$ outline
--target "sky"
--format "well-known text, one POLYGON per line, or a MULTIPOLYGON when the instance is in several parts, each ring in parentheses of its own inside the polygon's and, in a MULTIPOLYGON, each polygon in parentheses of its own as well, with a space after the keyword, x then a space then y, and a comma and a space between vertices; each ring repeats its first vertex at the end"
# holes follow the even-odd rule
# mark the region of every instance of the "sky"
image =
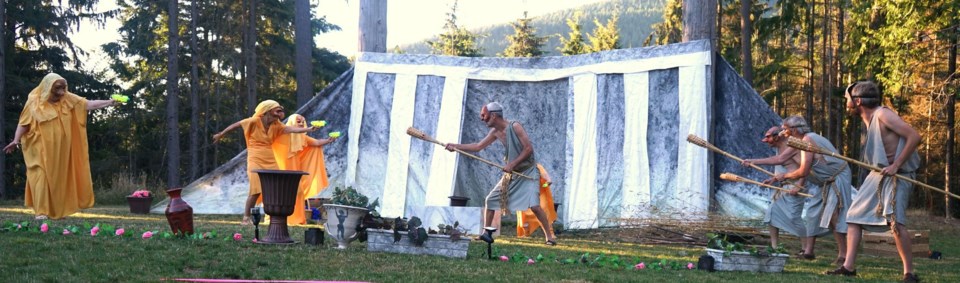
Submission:
MULTIPOLYGON (((389 51, 395 46, 422 41, 440 33, 454 0, 390 0, 387 6, 387 46, 389 51)), ((512 21, 523 16, 524 10, 531 17, 603 1, 604 0, 459 0, 457 6, 457 20, 459 25, 471 29, 512 21)), ((342 31, 334 31, 315 37, 315 44, 319 47, 324 47, 348 57, 354 55, 358 49, 358 30, 359 0, 310 0, 316 6, 313 12, 316 17, 326 17, 327 21, 341 27, 342 31)), ((73 35, 74 43, 92 54, 85 63, 87 68, 98 70, 108 67, 105 54, 98 47, 105 43, 118 41, 120 37, 118 30, 120 26, 119 20, 114 19, 107 22, 104 27, 98 27, 88 22, 81 23, 79 31, 73 35)), ((101 0, 98 8, 99 12, 117 8, 115 1, 101 0)))

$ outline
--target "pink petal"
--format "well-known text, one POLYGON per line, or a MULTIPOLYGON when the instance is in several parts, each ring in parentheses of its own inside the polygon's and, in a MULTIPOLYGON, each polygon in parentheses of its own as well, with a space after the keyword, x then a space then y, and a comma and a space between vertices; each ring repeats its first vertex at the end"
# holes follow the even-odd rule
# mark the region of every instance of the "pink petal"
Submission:
POLYGON ((534 264, 536 262, 532 259, 528 259, 527 264, 530 265, 534 264))
POLYGON ((40 231, 43 233, 47 233, 49 231, 49 227, 47 223, 43 223, 40 228, 40 231))
POLYGON ((64 228, 62 234, 65 235, 69 235, 72 233, 69 230, 65 229, 64 228))
POLYGON ((692 270, 694 267, 695 266, 691 263, 688 263, 687 268, 692 270))
POLYGON ((115 230, 115 235, 117 236, 121 236, 124 234, 125 230, 122 228, 115 230))
POLYGON ((501 257, 500 255, 500 260, 503 261, 509 261, 509 257, 508 257, 504 255, 502 255, 501 257))

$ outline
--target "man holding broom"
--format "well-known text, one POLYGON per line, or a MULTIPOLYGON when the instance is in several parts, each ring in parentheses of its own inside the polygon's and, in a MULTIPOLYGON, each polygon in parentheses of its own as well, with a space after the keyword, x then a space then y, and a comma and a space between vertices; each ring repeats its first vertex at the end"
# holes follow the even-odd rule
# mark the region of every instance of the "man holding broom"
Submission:
MULTIPOLYGON (((485 200, 485 208, 484 226, 490 226, 496 209, 505 211, 532 210, 540 223, 550 223, 545 212, 540 208, 540 197, 539 174, 536 164, 533 147, 524 129, 520 123, 515 121, 508 121, 503 118, 503 106, 496 102, 490 102, 481 109, 480 118, 490 130, 484 139, 476 143, 468 144, 448 144, 444 147, 451 152, 457 150, 475 152, 485 149, 496 140, 500 141, 506 149, 505 158, 506 163, 503 167, 504 175, 485 200), (513 176, 513 171, 532 177, 529 179, 519 176, 513 176)), ((551 225, 543 225, 547 245, 555 245, 556 243, 551 225)))
POLYGON ((911 239, 906 226, 906 211, 913 184, 895 176, 899 174, 912 179, 916 175, 915 171, 919 168, 919 158, 916 151, 920 141, 920 135, 895 112, 881 105, 882 99, 878 86, 873 81, 861 81, 850 84, 845 93, 847 111, 852 115, 860 117, 866 126, 862 157, 863 162, 876 166, 883 170, 870 172, 861 185, 859 191, 853 200, 847 215, 848 229, 846 259, 842 266, 825 274, 834 275, 856 276, 855 266, 858 246, 862 236, 862 230, 881 231, 892 230, 896 246, 903 264, 903 282, 918 282, 919 278, 913 272, 911 239))
MULTIPOLYGON (((804 197, 793 194, 782 194, 778 191, 774 194, 772 202, 764 218, 764 222, 769 225, 771 242, 771 246, 776 249, 779 244, 779 231, 782 230, 801 238, 802 254, 812 253, 812 247, 806 247, 809 242, 806 228, 801 217, 804 206, 804 197)), ((778 136, 782 129, 778 126, 774 126, 767 130, 761 140, 777 150, 777 155, 760 159, 747 159, 742 162, 743 166, 758 165, 776 165, 774 172, 780 174, 798 169, 800 165, 798 150, 788 146, 785 137, 778 136)), ((794 190, 798 188, 793 184, 787 184, 783 188, 794 190)))
MULTIPOLYGON (((847 227, 846 222, 846 211, 850 206, 852 190, 850 181, 851 173, 847 162, 839 158, 813 152, 802 151, 801 156, 800 168, 784 174, 775 176, 775 180, 805 178, 805 185, 817 198, 807 199, 807 208, 808 234, 812 236, 822 235, 832 230, 837 244, 838 254, 834 264, 841 265, 845 260, 847 227)), ((804 118, 800 116, 791 116, 783 120, 783 134, 801 140, 806 143, 831 152, 836 152, 836 148, 824 137, 812 132, 804 118)), ((812 249, 803 257, 807 259, 813 259, 812 249)))

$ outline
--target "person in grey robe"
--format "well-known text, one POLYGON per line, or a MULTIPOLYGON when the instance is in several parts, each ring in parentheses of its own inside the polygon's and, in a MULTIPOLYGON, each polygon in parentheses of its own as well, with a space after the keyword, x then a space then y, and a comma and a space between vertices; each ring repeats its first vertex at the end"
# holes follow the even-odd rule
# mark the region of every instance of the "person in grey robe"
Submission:
MULTIPOLYGON (((801 238, 802 250, 806 250, 807 234, 803 219, 801 217, 804 205, 804 197, 797 195, 787 194, 776 191, 773 195, 770 207, 765 214, 764 223, 768 224, 770 231, 771 247, 777 248, 779 244, 779 235, 780 229, 801 238)), ((780 174, 799 169, 799 151, 787 145, 785 138, 778 135, 781 129, 778 125, 767 130, 761 140, 777 150, 777 155, 760 159, 744 159, 742 165, 747 166, 754 165, 775 165, 774 173, 780 174)), ((783 188, 793 189, 795 184, 786 184, 783 188)))
POLYGON ((907 181, 897 178, 897 173, 914 179, 919 165, 919 159, 916 150, 920 142, 920 135, 894 111, 882 106, 882 96, 878 86, 873 81, 858 81, 848 87, 845 94, 847 111, 852 115, 860 117, 866 126, 865 139, 862 148, 862 162, 874 165, 883 170, 870 172, 861 185, 859 191, 855 196, 847 213, 848 231, 848 246, 845 263, 837 269, 826 272, 831 275, 856 276, 857 248, 861 240, 863 229, 874 231, 891 230, 903 265, 903 282, 918 282, 919 278, 914 274, 911 241, 907 227, 906 211, 913 185, 907 181))
MULTIPOLYGON (((506 163, 503 167, 504 175, 485 200, 485 208, 484 226, 490 226, 493 220, 495 210, 500 209, 508 211, 519 211, 531 209, 540 223, 550 223, 545 212, 540 207, 539 171, 537 167, 533 147, 526 132, 521 124, 515 121, 507 121, 503 116, 503 106, 496 102, 490 102, 481 109, 480 118, 490 130, 486 136, 479 142, 470 144, 447 144, 446 149, 450 151, 458 150, 476 152, 486 148, 495 141, 499 140, 504 146, 506 150, 504 159, 506 163), (517 172, 530 177, 528 178, 510 173, 517 172)), ((542 225, 546 239, 546 245, 555 245, 556 241, 551 225, 542 225)))
MULTIPOLYGON (((837 244, 837 258, 834 264, 841 265, 845 261, 846 247, 846 211, 850 207, 852 190, 851 177, 851 171, 846 161, 836 157, 810 152, 801 152, 801 168, 785 175, 789 177, 797 176, 806 178, 806 186, 817 188, 820 192, 822 206, 819 211, 808 211, 811 220, 818 220, 815 227, 828 231, 832 231, 837 244)), ((837 151, 833 144, 824 137, 812 132, 804 118, 800 116, 790 116, 783 121, 785 132, 796 138, 825 150, 832 152, 837 151)))

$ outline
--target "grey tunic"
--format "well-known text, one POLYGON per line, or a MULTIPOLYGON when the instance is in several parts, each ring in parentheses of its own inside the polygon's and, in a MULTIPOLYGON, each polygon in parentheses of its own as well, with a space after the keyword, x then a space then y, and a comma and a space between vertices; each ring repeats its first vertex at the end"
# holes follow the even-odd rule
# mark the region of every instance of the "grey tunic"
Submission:
MULTIPOLYGON (((852 203, 847 215, 847 222, 862 225, 865 230, 878 232, 890 230, 888 223, 893 222, 907 225, 906 211, 913 184, 892 176, 884 176, 876 171, 871 171, 862 184, 852 203)), ((882 168, 887 166, 891 163, 887 158, 881 134, 881 130, 878 115, 874 114, 867 128, 863 151, 862 161, 882 168)), ((900 167, 898 174, 915 179, 915 172, 919 167, 920 163, 918 154, 914 151, 900 167)), ((894 158, 899 158, 903 150, 906 140, 902 136, 898 143, 894 158)))
MULTIPOLYGON (((519 176, 514 176, 507 181, 507 173, 488 195, 486 199, 486 203, 487 209, 495 210, 500 209, 501 205, 500 201, 501 197, 502 184, 508 183, 507 190, 507 204, 510 211, 520 211, 525 210, 531 207, 540 205, 539 191, 539 171, 536 166, 536 161, 533 153, 527 159, 519 163, 513 170, 533 178, 529 179, 519 176)), ((505 146, 506 150, 505 161, 509 162, 517 157, 523 149, 523 147, 512 126, 517 122, 513 121, 508 124, 505 130, 505 146)))
MULTIPOLYGON (((807 237, 806 232, 806 228, 801 217, 804 205, 804 197, 787 194, 777 191, 774 195, 770 206, 765 215, 764 222, 785 232, 800 237, 807 237)), ((786 172, 786 168, 779 165, 775 167, 775 173, 780 174, 786 172)), ((788 184, 783 188, 792 189, 792 185, 788 184)))
MULTIPOLYGON (((812 167, 811 172, 807 178, 807 184, 812 184, 820 187, 823 200, 823 207, 819 221, 819 227, 828 228, 832 218, 835 213, 839 216, 836 222, 835 232, 846 233, 847 229, 846 218, 846 214, 852 201, 851 196, 852 192, 851 177, 851 172, 847 163, 840 158, 824 155, 819 155, 812 167)), ((834 152, 838 151, 826 138, 814 133, 808 133, 807 136, 811 138, 816 144, 820 148, 834 152)))

